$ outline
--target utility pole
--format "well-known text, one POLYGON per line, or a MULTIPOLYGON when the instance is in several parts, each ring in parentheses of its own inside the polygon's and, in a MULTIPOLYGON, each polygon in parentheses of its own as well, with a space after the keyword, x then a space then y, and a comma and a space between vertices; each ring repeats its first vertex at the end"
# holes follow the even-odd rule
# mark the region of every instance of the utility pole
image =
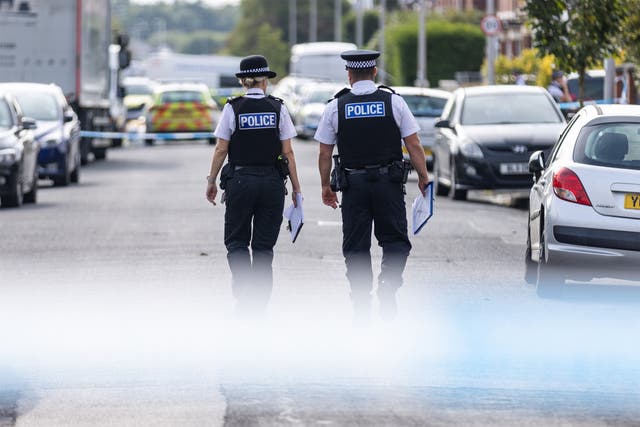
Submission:
POLYGON ((342 0, 335 0, 334 5, 334 39, 337 43, 342 41, 342 0))
POLYGON ((291 46, 297 43, 297 0, 289 0, 289 42, 290 46, 291 46))
POLYGON ((385 52, 385 28, 386 0, 380 0, 379 25, 379 46, 380 56, 378 62, 379 74, 378 72, 379 80, 382 84, 386 84, 385 52))
MULTIPOLYGON (((487 51, 487 83, 491 85, 495 84, 495 72, 494 67, 497 54, 496 49, 496 36, 487 35, 486 39, 487 51)), ((495 13, 494 0, 487 0, 487 10, 486 8, 487 15, 494 15, 495 13)))
POLYGON ((426 0, 420 0, 419 7, 419 23, 418 46, 418 59, 417 76, 415 85, 419 87, 427 87, 429 86, 427 78, 426 63, 426 48, 427 50, 426 41, 426 0))
POLYGON ((356 0, 356 44, 359 49, 362 48, 363 42, 363 7, 362 0, 356 0))
POLYGON ((317 10, 317 0, 310 0, 310 11, 309 20, 310 18, 309 27, 309 42, 317 42, 317 17, 318 19, 317 10))

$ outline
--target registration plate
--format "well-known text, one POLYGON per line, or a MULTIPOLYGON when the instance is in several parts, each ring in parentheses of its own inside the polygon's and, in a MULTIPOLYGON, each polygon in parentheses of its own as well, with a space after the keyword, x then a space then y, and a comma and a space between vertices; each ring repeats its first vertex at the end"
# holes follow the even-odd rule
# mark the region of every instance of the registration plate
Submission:
POLYGON ((500 166, 500 173, 503 175, 521 175, 529 173, 529 168, 528 163, 501 163, 500 166))
POLYGON ((624 205, 625 209, 633 209, 640 210, 640 194, 628 193, 630 194, 625 194, 625 201, 624 205))

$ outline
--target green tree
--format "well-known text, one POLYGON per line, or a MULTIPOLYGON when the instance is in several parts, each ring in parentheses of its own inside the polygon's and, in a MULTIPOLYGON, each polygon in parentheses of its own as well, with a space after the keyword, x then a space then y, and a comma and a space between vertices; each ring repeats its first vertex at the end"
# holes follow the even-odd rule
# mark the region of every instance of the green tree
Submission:
MULTIPOLYGON (((640 63, 640 14, 636 13, 627 13, 620 32, 621 43, 624 50, 626 60, 635 63, 640 63)), ((636 11, 640 10, 640 0, 628 0, 628 11, 636 11)))
POLYGON ((534 45, 541 55, 554 55, 559 67, 567 71, 576 71, 579 75, 579 100, 582 104, 584 90, 584 78, 586 69, 600 65, 605 58, 615 53, 619 48, 617 43, 619 31, 625 17, 629 13, 627 0, 555 0, 551 1, 527 0, 525 9, 534 32, 534 45))

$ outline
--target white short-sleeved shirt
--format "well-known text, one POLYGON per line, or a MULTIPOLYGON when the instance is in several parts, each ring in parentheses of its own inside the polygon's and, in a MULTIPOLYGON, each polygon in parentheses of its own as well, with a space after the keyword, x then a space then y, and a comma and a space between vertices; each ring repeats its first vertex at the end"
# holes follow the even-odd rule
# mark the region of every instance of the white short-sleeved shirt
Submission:
MULTIPOLYGON (((324 144, 333 145, 337 142, 338 116, 338 99, 333 99, 325 108, 314 137, 314 139, 324 144)), ((392 98, 392 110, 394 119, 400 130, 401 137, 404 138, 418 132, 420 128, 416 120, 405 101, 401 96, 395 95, 392 98)), ((354 83, 350 92, 355 95, 365 95, 373 93, 378 89, 375 83, 370 80, 365 80, 354 83)))
MULTIPOLYGON (((214 133, 216 137, 225 140, 230 141, 232 135, 235 131, 235 115, 232 106, 227 103, 224 107, 218 124, 214 133)), ((279 128, 280 140, 282 141, 293 138, 298 135, 296 131, 286 106, 282 103, 280 113, 279 128)), ((265 95, 261 88, 250 88, 244 96, 256 99, 264 98, 265 95)))

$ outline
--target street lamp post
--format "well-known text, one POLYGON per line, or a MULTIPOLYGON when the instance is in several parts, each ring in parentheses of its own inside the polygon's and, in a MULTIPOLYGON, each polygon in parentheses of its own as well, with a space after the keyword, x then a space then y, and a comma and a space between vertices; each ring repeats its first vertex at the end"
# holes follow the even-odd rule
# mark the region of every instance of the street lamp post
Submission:
POLYGON ((417 76, 415 85, 419 87, 427 87, 429 86, 427 78, 426 63, 426 55, 427 51, 426 40, 426 0, 420 0, 419 7, 419 23, 418 46, 418 59, 417 76))

